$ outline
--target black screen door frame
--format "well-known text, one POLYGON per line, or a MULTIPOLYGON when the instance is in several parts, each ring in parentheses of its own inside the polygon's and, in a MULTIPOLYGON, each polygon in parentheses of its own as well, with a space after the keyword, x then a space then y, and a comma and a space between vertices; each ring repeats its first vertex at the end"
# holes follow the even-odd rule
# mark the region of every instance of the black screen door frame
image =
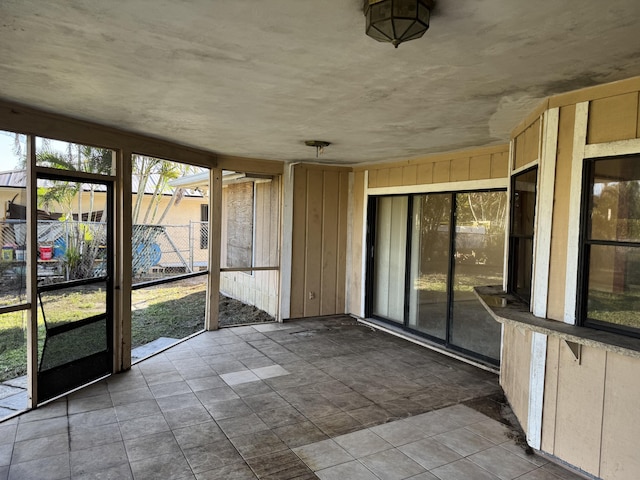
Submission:
MULTIPOLYGON (((37 372, 37 404, 47 401, 103 377, 113 373, 113 318, 114 238, 113 200, 114 178, 106 176, 38 167, 37 172, 37 180, 65 181, 96 184, 104 186, 106 191, 105 207, 106 215, 105 273, 86 279, 64 281, 52 284, 37 286, 38 304, 45 321, 46 331, 45 341, 37 372), (46 323, 45 311, 42 301, 42 294, 90 285, 105 284, 105 312, 69 323, 49 327, 46 323), (87 355, 50 368, 43 368, 48 340, 99 322, 104 322, 106 330, 104 350, 87 355)), ((37 249, 33 248, 33 261, 36 261, 37 249)), ((79 216, 78 221, 83 221, 79 216)))

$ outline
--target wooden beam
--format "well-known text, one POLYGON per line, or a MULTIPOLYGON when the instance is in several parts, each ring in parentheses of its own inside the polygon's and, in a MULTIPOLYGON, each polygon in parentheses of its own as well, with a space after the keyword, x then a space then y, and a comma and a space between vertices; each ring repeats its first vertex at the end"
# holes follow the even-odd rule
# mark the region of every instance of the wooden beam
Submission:
POLYGON ((209 225, 209 263, 208 292, 206 305, 205 326, 205 330, 217 330, 219 327, 219 301, 220 279, 221 234, 222 230, 222 169, 215 168, 210 170, 209 225))
POLYGON ((264 160, 245 157, 241 157, 219 154, 217 156, 217 167, 226 170, 247 173, 274 175, 282 175, 285 163, 281 161, 271 160, 264 160))
POLYGON ((128 370, 131 366, 132 326, 131 320, 132 270, 133 259, 132 244, 133 233, 132 228, 132 153, 128 148, 120 152, 118 160, 122 168, 116 169, 117 181, 115 187, 115 203, 116 261, 116 276, 114 284, 116 301, 116 307, 114 320, 116 327, 115 331, 117 342, 115 353, 116 368, 114 372, 128 370))
POLYGON ((626 140, 604 143, 588 145, 585 146, 584 158, 594 158, 635 154, 640 153, 640 139, 629 139, 631 140, 626 140))
POLYGON ((576 105, 572 159, 568 225, 566 277, 565 284, 565 294, 564 323, 576 324, 576 307, 578 260, 582 187, 583 168, 587 131, 589 102, 584 102, 576 105))
POLYGON ((532 301, 533 314, 539 317, 546 317, 548 292, 553 212, 555 184, 556 159, 558 139, 559 117, 559 107, 545 112, 544 118, 544 126, 542 152, 542 157, 539 168, 538 193, 535 222, 536 226, 535 233, 535 244, 532 301))
POLYGON ((182 145, 147 135, 139 134, 95 123, 80 120, 65 116, 42 111, 17 104, 0 102, 0 129, 14 132, 34 135, 64 141, 112 149, 128 149, 136 153, 195 165, 208 168, 216 166, 218 154, 188 146, 182 145))

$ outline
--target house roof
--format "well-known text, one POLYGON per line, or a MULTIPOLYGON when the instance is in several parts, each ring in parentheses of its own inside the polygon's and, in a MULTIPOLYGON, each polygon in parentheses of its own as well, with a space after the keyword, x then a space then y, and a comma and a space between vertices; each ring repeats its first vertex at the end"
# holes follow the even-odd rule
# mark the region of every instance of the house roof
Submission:
MULTIPOLYGON (((26 170, 14 170, 12 171, 0 172, 0 188, 4 187, 15 188, 24 188, 26 185, 26 170)), ((155 187, 159 179, 159 175, 151 175, 145 187, 145 194, 153 194, 155 191, 155 187)), ((184 190, 184 196, 199 197, 203 197, 203 193, 197 189, 197 186, 185 185, 184 190)), ((138 191, 140 178, 137 176, 132 177, 132 193, 136 194, 138 191)), ((164 195, 171 195, 174 187, 182 187, 178 185, 173 186, 170 181, 164 195)), ((93 191, 104 191, 106 188, 99 184, 93 191)))
MULTIPOLYGON (((209 171, 191 175, 187 175, 169 182, 169 186, 194 189, 199 191, 209 189, 209 171)), ((249 174, 223 170, 222 179, 223 186, 235 183, 254 182, 264 183, 273 180, 270 176, 254 174, 249 174)))
POLYGON ((316 150, 303 145, 304 140, 317 139, 333 142, 318 160, 330 163, 354 163, 405 158, 475 146, 504 143, 512 130, 545 96, 640 75, 640 45, 637 26, 640 15, 639 0, 437 0, 429 31, 420 39, 402 44, 398 49, 366 37, 362 0, 184 1, 133 0, 128 2, 26 1, 0 2, 0 76, 3 80, 1 98, 225 154, 290 161, 316 160, 316 150))
POLYGON ((0 187, 23 188, 26 186, 26 170, 14 170, 8 171, 0 172, 0 187))

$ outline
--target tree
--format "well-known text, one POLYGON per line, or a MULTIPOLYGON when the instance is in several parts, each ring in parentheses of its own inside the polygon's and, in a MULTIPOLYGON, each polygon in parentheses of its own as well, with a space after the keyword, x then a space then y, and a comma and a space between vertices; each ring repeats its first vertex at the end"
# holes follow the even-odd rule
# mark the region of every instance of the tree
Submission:
POLYGON ((184 189, 171 187, 169 182, 182 176, 200 172, 200 168, 161 159, 146 156, 134 155, 132 161, 132 174, 137 181, 136 198, 133 208, 133 224, 161 224, 171 208, 179 202, 184 193, 184 189), (171 198, 159 215, 161 201, 171 191, 171 198), (145 209, 143 209, 144 197, 151 198, 145 209), (152 188, 151 193, 146 193, 151 182, 152 188))
POLYGON ((160 253, 157 240, 160 235, 165 234, 164 219, 173 206, 179 203, 184 193, 184 189, 172 187, 169 182, 185 175, 200 172, 200 168, 156 158, 138 155, 134 155, 132 159, 132 169, 135 184, 136 196, 133 207, 133 236, 132 247, 134 254, 132 269, 135 277, 144 275, 154 263, 160 253), (167 198, 170 192, 170 197, 165 206, 161 209, 162 200, 167 198))
MULTIPOLYGON (((93 225, 92 219, 104 224, 107 212, 95 210, 95 194, 101 187, 99 183, 67 181, 43 181, 38 189, 39 208, 62 213, 61 219, 65 224, 66 249, 64 260, 68 278, 81 278, 92 273, 95 258, 99 253, 99 244, 104 245, 106 230, 103 226, 93 225), (89 193, 89 205, 83 205, 83 198, 89 193), (103 229, 105 233, 97 233, 103 229)), ((157 238, 163 231, 162 223, 173 206, 178 204, 184 193, 184 189, 171 187, 170 182, 182 176, 202 171, 198 168, 148 156, 134 155, 132 159, 134 198, 132 215, 134 227, 133 243, 134 257, 144 257, 146 251, 153 247, 157 238)), ((70 143, 66 144, 63 151, 54 149, 51 142, 45 139, 39 139, 39 146, 36 158, 36 165, 73 172, 78 171, 111 175, 113 167, 113 154, 111 150, 70 143)), ((150 266, 143 262, 139 270, 145 270, 150 266)))
MULTIPOLYGON (((106 241, 105 212, 103 211, 98 224, 93 224, 95 195, 98 184, 73 181, 44 180, 38 188, 38 205, 46 210, 57 209, 62 210, 60 219, 63 223, 63 236, 60 241, 64 242, 63 265, 67 280, 86 278, 94 275, 97 267, 96 262, 106 241), (89 210, 85 212, 82 204, 83 194, 89 191, 89 210), (77 221, 74 221, 73 204, 77 200, 77 221), (82 221, 86 212, 87 222, 82 221)), ((46 142, 36 156, 36 165, 70 171, 79 171, 111 175, 113 156, 110 150, 69 143, 65 154, 54 150, 46 142)))

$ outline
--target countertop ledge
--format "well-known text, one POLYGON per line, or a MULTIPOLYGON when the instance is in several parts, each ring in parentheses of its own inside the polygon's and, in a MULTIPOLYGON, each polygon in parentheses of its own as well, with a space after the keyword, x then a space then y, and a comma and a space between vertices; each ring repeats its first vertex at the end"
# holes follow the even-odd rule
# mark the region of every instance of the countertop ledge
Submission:
POLYGON ((527 305, 512 295, 505 293, 501 286, 484 286, 474 288, 476 294, 482 304, 492 317, 500 323, 521 328, 550 336, 558 337, 568 342, 604 350, 627 356, 640 358, 640 339, 619 334, 568 324, 558 321, 534 316, 527 305))

